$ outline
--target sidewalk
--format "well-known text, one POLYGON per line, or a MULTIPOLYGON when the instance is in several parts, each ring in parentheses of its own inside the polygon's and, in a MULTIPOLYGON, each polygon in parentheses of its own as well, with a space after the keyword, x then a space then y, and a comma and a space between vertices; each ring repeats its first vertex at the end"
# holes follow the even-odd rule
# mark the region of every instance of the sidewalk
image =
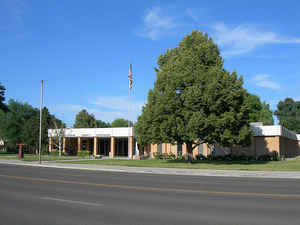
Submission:
POLYGON ((30 166, 49 168, 77 169, 85 170, 100 171, 120 172, 131 173, 159 174, 175 175, 204 176, 230 177, 242 177, 265 178, 271 178, 300 179, 300 171, 249 171, 227 170, 208 170, 192 169, 170 168, 139 167, 113 166, 99 165, 77 164, 68 164, 56 162, 50 162, 43 161, 41 165, 37 162, 30 162, 15 160, 0 160, 0 165, 3 164, 30 166))

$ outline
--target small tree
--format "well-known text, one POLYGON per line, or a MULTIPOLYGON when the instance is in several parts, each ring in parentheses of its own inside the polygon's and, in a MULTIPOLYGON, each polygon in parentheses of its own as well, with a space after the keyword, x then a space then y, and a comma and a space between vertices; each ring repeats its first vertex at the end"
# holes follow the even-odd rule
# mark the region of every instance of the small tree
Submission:
POLYGON ((193 160, 192 152, 200 143, 208 143, 209 145, 220 144, 224 146, 230 147, 234 145, 249 145, 251 140, 251 132, 249 126, 250 103, 246 100, 247 92, 242 86, 243 82, 242 78, 238 78, 236 72, 230 73, 223 69, 223 62, 217 45, 213 43, 212 39, 198 31, 194 31, 190 34, 183 38, 178 47, 169 50, 158 58, 158 68, 155 69, 157 75, 154 87, 148 94, 148 103, 142 108, 142 113, 138 118, 135 128, 138 143, 142 145, 163 143, 168 142, 173 144, 178 143, 186 143, 189 163, 193 160))
POLYGON ((57 148, 58 146, 59 153, 59 157, 61 157, 62 153, 62 142, 65 135, 65 124, 58 120, 54 117, 52 119, 52 123, 53 123, 55 130, 54 128, 53 143, 57 148))

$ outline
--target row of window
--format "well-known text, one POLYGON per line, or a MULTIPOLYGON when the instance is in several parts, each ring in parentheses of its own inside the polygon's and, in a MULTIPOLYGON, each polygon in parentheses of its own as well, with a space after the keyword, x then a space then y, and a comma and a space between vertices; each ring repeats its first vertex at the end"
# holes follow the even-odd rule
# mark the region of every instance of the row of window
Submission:
MULTIPOLYGON (((177 155, 180 156, 182 155, 182 144, 177 144, 177 155)), ((198 152, 199 156, 201 154, 203 154, 204 148, 203 144, 200 144, 198 147, 198 152)), ((158 153, 162 153, 162 144, 158 144, 157 147, 157 151, 158 153)))

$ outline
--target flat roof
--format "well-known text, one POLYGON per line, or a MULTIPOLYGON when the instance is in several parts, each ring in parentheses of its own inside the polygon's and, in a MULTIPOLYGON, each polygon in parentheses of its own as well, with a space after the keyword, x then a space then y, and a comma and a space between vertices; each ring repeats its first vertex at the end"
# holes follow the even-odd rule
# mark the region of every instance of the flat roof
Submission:
POLYGON ((297 134, 280 125, 260 126, 262 125, 251 125, 250 127, 255 137, 256 136, 282 136, 293 140, 297 140, 300 141, 300 134, 297 134))
POLYGON ((123 137, 134 136, 133 128, 131 127, 124 127, 120 128, 74 128, 56 129, 48 129, 48 137, 51 137, 58 136, 59 132, 64 132, 63 136, 66 137, 112 137, 110 136, 119 137, 123 137))

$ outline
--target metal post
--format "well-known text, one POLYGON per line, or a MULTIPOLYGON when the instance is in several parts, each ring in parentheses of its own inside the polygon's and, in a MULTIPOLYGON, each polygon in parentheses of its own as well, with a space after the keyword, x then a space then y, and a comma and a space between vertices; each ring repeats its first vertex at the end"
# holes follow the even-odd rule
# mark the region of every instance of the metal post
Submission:
POLYGON ((43 100, 43 80, 41 80, 41 88, 40 103, 40 120, 39 135, 39 162, 41 165, 41 147, 42 131, 42 116, 43 100))
MULTIPOLYGON (((128 113, 128 155, 129 153, 130 152, 131 152, 130 158, 133 158, 133 154, 132 150, 130 151, 130 128, 131 124, 130 126, 131 112, 131 88, 132 90, 131 82, 133 81, 130 81, 132 78, 133 77, 129 77, 129 98, 128 113)), ((130 56, 129 74, 132 76, 132 60, 130 56)))

